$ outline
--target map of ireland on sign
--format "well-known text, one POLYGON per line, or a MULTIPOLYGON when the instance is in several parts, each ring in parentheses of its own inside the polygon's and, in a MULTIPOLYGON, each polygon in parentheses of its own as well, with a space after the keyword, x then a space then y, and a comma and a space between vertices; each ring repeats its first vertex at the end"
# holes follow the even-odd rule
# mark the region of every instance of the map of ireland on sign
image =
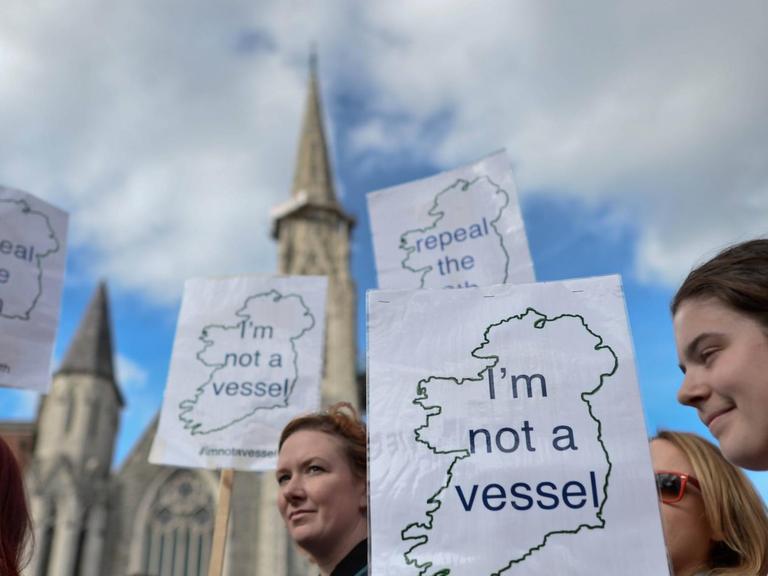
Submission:
POLYGON ((191 280, 186 285, 157 440, 151 458, 153 462, 211 467, 235 467, 243 469, 269 469, 276 459, 276 443, 283 426, 294 416, 318 408, 322 354, 326 279, 314 277, 244 277, 218 280, 191 280))
POLYGON ((414 430, 416 440, 431 452, 455 455, 445 472, 445 478, 425 504, 424 520, 406 525, 402 538, 414 545, 405 555, 407 562, 423 570, 438 564, 430 542, 435 541, 456 551, 478 549, 483 545, 483 535, 456 532, 450 523, 451 507, 457 512, 470 512, 477 507, 487 525, 502 534, 510 519, 497 513, 505 509, 525 511, 527 519, 539 529, 528 529, 506 545, 508 557, 500 560, 491 557, 472 566, 476 573, 499 574, 522 562, 555 535, 577 534, 581 529, 602 529, 605 524, 602 511, 606 501, 610 470, 610 457, 600 438, 600 422, 592 412, 590 398, 599 392, 618 366, 615 355, 599 336, 591 331, 580 316, 570 315, 548 318, 531 309, 520 315, 504 319, 489 326, 483 334, 483 342, 471 352, 472 356, 487 362, 480 373, 463 377, 433 377, 420 382, 414 402, 425 411, 425 423, 414 430), (588 470, 560 486, 552 482, 551 471, 503 473, 499 470, 499 458, 519 451, 546 453, 562 466, 578 469, 583 451, 604 455, 603 461, 596 460, 588 470), (502 414, 491 416, 484 412, 465 414, 466 405, 478 405, 482 403, 523 403, 540 414, 536 419, 514 419, 502 414), (545 409, 554 399, 581 409, 565 421, 561 415, 545 409), (569 376, 576 356, 588 377, 574 381, 569 376), (552 442, 542 443, 536 436, 543 430, 552 431, 552 442), (549 349, 546 368, 534 350, 549 349), (451 425, 463 416, 467 423, 466 432, 451 425), (552 341, 569 342, 570 346, 552 349, 552 341), (561 506, 566 514, 553 515, 551 511, 561 506))
POLYGON ((0 385, 47 391, 50 381, 50 359, 58 322, 65 263, 67 220, 66 213, 25 192, 0 187, 0 385))
POLYGON ((495 286, 471 291, 424 290, 369 293, 369 405, 372 571, 384 575, 544 576, 567 563, 569 574, 601 575, 665 573, 666 559, 620 284, 617 277, 543 284, 495 286), (625 537, 638 529, 644 535, 642 543, 625 537))
POLYGON ((501 152, 472 165, 407 184, 369 194, 368 199, 379 284, 383 288, 461 288, 512 282, 533 282, 533 270, 514 183, 506 154, 501 152))
POLYGON ((2 229, 0 241, 0 257, 3 266, 0 270, 0 317, 28 321, 42 293, 43 288, 42 283, 44 260, 59 251, 60 245, 49 218, 45 213, 31 209, 28 200, 0 199, 0 203, 3 207, 2 229), (23 229, 29 236, 29 242, 20 241, 16 238, 6 238, 6 231, 23 229))
POLYGON ((275 290, 248 297, 242 308, 236 312, 237 321, 229 325, 211 325, 204 327, 200 338, 204 344, 197 356, 198 360, 212 369, 209 379, 197 389, 193 398, 180 402, 180 417, 192 434, 207 434, 221 430, 253 415, 256 411, 287 406, 298 376, 296 342, 316 325, 315 318, 297 293, 284 295, 275 290), (238 411, 234 413, 230 411, 203 412, 195 409, 199 406, 225 398, 237 399, 238 411), (278 317, 282 320, 277 326, 263 320, 278 317), (248 379, 242 380, 244 373, 248 379))

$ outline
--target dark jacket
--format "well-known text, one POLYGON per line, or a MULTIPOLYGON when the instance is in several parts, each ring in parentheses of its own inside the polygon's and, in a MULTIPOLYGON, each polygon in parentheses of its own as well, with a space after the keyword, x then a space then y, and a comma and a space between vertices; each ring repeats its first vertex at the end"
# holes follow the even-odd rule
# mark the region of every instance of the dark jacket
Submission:
POLYGON ((367 576, 368 572, 368 560, 367 556, 368 552, 368 540, 364 539, 350 551, 347 555, 334 569, 330 576, 367 576))

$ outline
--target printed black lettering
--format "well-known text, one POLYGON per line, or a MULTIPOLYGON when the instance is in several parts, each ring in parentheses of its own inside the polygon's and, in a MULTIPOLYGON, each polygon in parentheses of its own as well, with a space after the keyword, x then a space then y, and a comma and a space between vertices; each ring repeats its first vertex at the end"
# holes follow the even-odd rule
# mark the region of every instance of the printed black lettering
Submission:
POLYGON ((471 493, 469 501, 468 503, 464 493, 462 487, 458 485, 455 488, 457 492, 462 505, 467 512, 472 510, 475 497, 478 489, 478 484, 473 484, 471 493))

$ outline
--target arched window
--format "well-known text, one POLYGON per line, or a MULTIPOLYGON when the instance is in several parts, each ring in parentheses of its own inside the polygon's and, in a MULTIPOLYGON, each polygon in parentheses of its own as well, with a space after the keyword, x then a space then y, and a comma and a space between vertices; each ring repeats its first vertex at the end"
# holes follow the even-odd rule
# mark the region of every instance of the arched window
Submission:
POLYGON ((64 404, 65 417, 64 420, 64 431, 67 435, 71 430, 74 422, 75 400, 71 389, 68 389, 60 396, 59 401, 64 404))
POLYGON ((91 436, 96 436, 98 433, 98 425, 100 406, 100 402, 98 398, 96 398, 91 401, 88 429, 88 434, 91 436))
POLYGON ((74 576, 81 576, 84 570, 84 554, 87 537, 88 512, 84 512, 83 518, 79 532, 76 545, 75 558, 73 572, 74 576))
POLYGON ((214 520, 214 499, 208 484, 195 471, 179 470, 173 473, 159 488, 148 512, 144 528, 142 550, 142 564, 143 574, 154 576, 205 576, 207 572, 214 520))
POLYGON ((39 555, 39 559, 35 576, 44 576, 48 574, 51 557, 51 552, 55 529, 57 513, 56 506, 52 503, 49 509, 47 517, 35 521, 43 523, 44 527, 41 533, 41 540, 35 543, 35 553, 39 555))

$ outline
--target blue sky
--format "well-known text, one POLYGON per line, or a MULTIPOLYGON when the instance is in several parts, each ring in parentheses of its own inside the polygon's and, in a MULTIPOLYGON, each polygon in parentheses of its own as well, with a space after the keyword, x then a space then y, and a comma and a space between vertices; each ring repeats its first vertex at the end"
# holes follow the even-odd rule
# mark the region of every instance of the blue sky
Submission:
MULTIPOLYGON (((768 6, 763 2, 585 2, 341 1, 189 1, 117 0, 107 12, 97 0, 76 0, 65 7, 6 2, 0 22, 0 66, 13 81, 0 84, 0 184, 29 191, 70 211, 70 247, 56 357, 60 359, 99 278, 109 282, 121 385, 128 400, 116 457, 122 459, 158 408, 166 377, 183 279, 192 276, 275 271, 275 247, 269 237, 268 210, 289 197, 305 91, 309 46, 318 46, 321 82, 339 194, 358 222, 353 244, 353 270, 360 292, 376 287, 364 193, 462 165, 505 146, 512 159, 538 280, 549 280, 615 273, 623 276, 648 427, 706 431, 691 410, 678 406, 673 397, 680 381, 667 306, 676 284, 693 264, 729 242, 766 233, 768 218, 768 117, 764 111, 768 95, 768 6)), ((34 412, 34 396, 0 390, 0 418, 30 418, 34 412)), ((764 495, 768 495, 768 480, 753 474, 764 495)), ((365 349, 362 311, 358 323, 361 350, 365 349)))

